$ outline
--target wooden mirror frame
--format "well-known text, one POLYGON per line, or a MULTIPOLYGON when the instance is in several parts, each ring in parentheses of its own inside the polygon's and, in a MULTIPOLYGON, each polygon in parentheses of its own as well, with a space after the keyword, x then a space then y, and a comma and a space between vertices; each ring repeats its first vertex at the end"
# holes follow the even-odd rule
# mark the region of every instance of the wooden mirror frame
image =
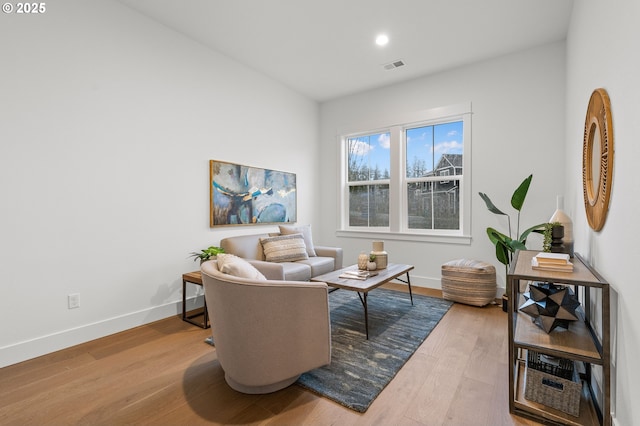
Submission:
POLYGON ((606 220, 610 198, 612 179, 614 148, 614 142, 612 121, 609 97, 605 89, 600 88, 593 91, 588 105, 585 123, 583 145, 583 191, 586 214, 590 227, 596 231, 600 231, 603 227, 606 220), (599 140, 599 152, 594 152, 594 140, 597 133, 599 140), (594 168, 599 171, 599 175, 594 182, 594 168))

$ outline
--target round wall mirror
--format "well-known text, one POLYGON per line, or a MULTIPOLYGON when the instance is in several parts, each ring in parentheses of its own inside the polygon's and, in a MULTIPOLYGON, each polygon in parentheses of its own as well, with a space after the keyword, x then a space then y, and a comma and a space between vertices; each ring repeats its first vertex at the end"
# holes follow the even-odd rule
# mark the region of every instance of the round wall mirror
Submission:
POLYGON ((588 149, 588 151, 591 156, 588 160, 587 164, 590 164, 591 170, 591 175, 587 177, 589 178, 588 191, 589 191, 588 196, 590 203, 596 201, 600 183, 600 166, 599 155, 601 151, 600 136, 600 132, 597 123, 592 123, 588 141, 591 145, 588 149), (596 158, 593 157, 595 152, 596 158))
POLYGON ((583 146, 583 185, 584 201, 587 219, 591 228, 597 231, 601 230, 605 222, 609 204, 612 180, 614 144, 610 102, 607 92, 600 88, 593 91, 590 99, 586 114, 583 146))

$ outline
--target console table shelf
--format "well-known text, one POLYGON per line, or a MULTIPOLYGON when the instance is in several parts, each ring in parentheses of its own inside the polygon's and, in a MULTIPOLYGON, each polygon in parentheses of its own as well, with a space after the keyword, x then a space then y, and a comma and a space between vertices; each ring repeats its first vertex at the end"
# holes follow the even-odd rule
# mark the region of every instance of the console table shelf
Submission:
POLYGON ((531 259, 539 252, 535 251, 518 251, 512 263, 507 278, 511 286, 511 293, 509 299, 509 399, 510 412, 541 421, 564 425, 611 425, 610 408, 610 304, 609 286, 601 276, 577 254, 572 260, 574 267, 573 272, 554 272, 535 270, 531 267, 531 259), (583 382, 579 417, 575 417, 538 403, 525 399, 524 385, 526 354, 529 349, 547 355, 583 362, 584 370, 581 374, 583 382), (579 320, 570 322, 569 330, 559 329, 547 333, 531 321, 531 317, 517 310, 524 300, 521 290, 521 282, 527 283, 536 281, 553 283, 572 286, 584 310, 579 320), (593 366, 601 370, 598 385, 594 386, 593 366))
MULTIPOLYGON (((595 364, 602 365, 602 357, 594 341, 588 328, 583 321, 579 321, 571 322, 569 330, 563 330, 558 332, 544 333, 540 333, 540 329, 536 324, 531 321, 531 317, 521 312, 517 312, 517 316, 514 339, 514 344, 518 347, 535 350, 539 349, 547 354, 559 357, 577 359, 595 364)), ((521 295, 519 306, 524 302, 524 297, 521 295)))

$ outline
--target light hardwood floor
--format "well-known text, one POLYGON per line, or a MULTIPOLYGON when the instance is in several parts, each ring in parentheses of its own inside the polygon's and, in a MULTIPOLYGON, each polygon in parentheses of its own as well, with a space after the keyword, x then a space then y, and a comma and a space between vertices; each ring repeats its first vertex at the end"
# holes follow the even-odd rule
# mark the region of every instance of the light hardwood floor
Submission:
MULTIPOLYGON (((245 395, 231 390, 226 384, 213 347, 202 342, 211 333, 174 317, 11 366, 0 369, 0 425, 192 425, 215 424, 316 425, 538 425, 530 421, 508 413, 507 315, 495 305, 481 308, 455 304, 427 339, 363 415, 294 385, 276 393, 264 395, 245 395)), ((434 290, 415 288, 416 293, 434 295, 434 290)), ((386 287, 403 289, 392 283, 386 287)))

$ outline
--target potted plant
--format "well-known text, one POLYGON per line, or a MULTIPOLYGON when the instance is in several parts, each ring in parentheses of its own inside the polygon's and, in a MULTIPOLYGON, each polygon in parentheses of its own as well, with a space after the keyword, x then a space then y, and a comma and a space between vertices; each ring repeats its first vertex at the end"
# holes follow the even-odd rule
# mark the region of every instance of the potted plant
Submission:
POLYGON ((199 252, 192 252, 189 257, 193 257, 194 262, 200 258, 200 264, 208 260, 215 258, 219 254, 225 252, 223 248, 215 246, 211 246, 205 249, 204 249, 199 252))
MULTIPOLYGON (((496 251, 496 257, 499 262, 505 265, 505 279, 514 253, 518 250, 527 250, 526 241, 529 235, 533 232, 543 234, 547 223, 542 223, 531 227, 520 233, 520 213, 525 201, 532 179, 532 175, 529 175, 518 187, 514 192, 511 199, 511 205, 517 212, 517 221, 515 234, 512 233, 511 222, 510 216, 499 209, 495 206, 486 193, 479 192, 479 196, 483 199, 489 211, 495 214, 506 216, 508 221, 508 229, 506 234, 499 231, 489 226, 486 231, 490 240, 494 244, 496 251)), ((506 293, 503 297, 503 310, 506 310, 506 303, 508 300, 508 295, 511 294, 510 282, 506 280, 506 293)))
POLYGON ((551 223, 544 223, 543 240, 543 252, 553 252, 554 245, 554 241, 560 239, 561 241, 563 234, 563 225, 559 222, 555 222, 551 223))
POLYGON ((373 271, 377 269, 377 265, 375 261, 376 259, 376 255, 372 253, 369 255, 369 259, 367 264, 367 268, 369 271, 373 271))

